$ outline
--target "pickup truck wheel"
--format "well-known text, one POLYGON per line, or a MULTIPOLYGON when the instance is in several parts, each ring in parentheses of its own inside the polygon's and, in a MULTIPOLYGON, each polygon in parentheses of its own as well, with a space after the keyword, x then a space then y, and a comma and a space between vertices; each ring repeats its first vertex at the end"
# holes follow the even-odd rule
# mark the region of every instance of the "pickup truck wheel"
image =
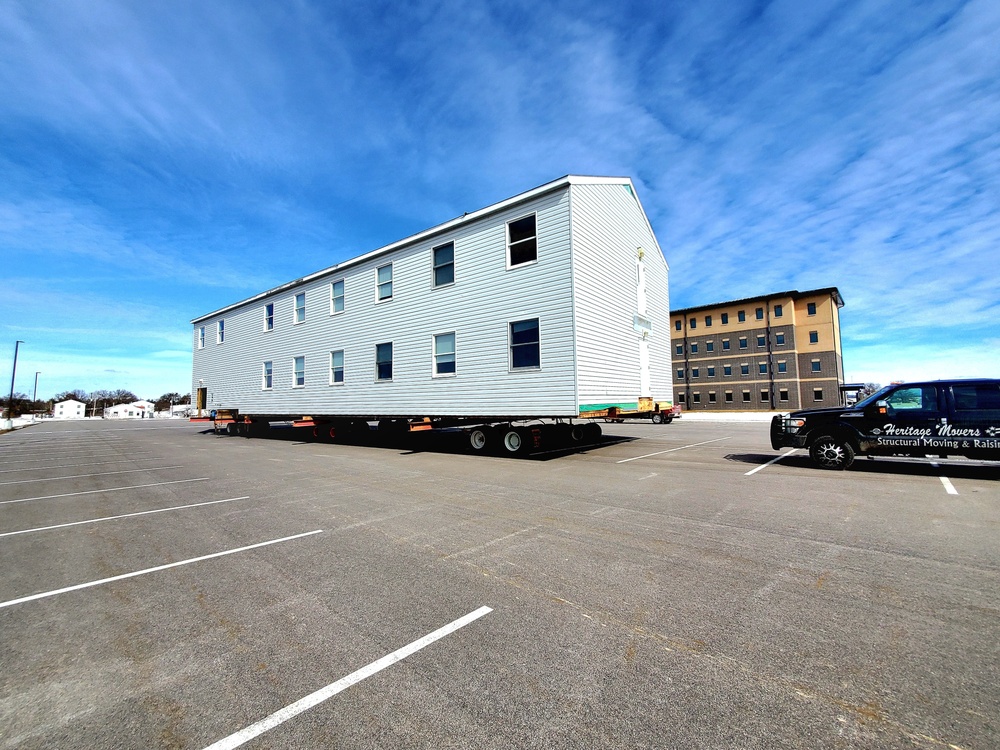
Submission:
POLYGON ((665 421, 662 413, 658 412, 654 412, 651 417, 652 423, 657 424, 661 424, 665 421))
POLYGON ((810 447, 810 458, 822 468, 833 470, 845 470, 854 462, 855 453, 851 445, 844 439, 828 435, 823 435, 816 439, 810 447))

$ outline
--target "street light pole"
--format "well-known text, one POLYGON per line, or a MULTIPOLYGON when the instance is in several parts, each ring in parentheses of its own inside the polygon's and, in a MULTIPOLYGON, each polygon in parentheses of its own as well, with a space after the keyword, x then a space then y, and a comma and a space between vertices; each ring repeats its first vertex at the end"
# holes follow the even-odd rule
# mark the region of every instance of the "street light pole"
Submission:
POLYGON ((34 389, 32 401, 37 401, 37 394, 38 376, 40 375, 40 371, 36 371, 35 376, 34 389))
POLYGON ((13 427, 12 418, 12 413, 13 397, 19 344, 24 342, 18 339, 15 344, 15 350, 12 371, 12 375, 10 393, 7 408, 7 415, 8 417, 6 426, 9 430, 13 427))

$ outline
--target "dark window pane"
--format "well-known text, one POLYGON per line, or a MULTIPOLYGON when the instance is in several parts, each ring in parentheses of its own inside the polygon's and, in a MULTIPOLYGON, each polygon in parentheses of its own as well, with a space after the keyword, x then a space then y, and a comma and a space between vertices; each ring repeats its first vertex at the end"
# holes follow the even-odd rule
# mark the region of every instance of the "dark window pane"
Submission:
POLYGON ((509 238, 511 243, 518 242, 535 236, 535 216, 531 215, 508 223, 509 231, 509 238))

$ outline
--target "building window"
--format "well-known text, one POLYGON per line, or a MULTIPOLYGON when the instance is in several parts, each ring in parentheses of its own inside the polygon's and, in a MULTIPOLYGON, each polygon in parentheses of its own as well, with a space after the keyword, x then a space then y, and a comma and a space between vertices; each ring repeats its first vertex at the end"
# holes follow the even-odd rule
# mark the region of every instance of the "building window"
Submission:
POLYGON ((692 368, 691 371, 691 378, 695 378, 699 377, 699 372, 700 372, 699 368, 692 368))
POLYGON ((454 243, 450 242, 449 243, 433 248, 433 285, 436 287, 454 284, 454 243))
POLYGON ((810 301, 807 305, 807 314, 811 316, 816 315, 816 303, 810 301))
POLYGON ((507 223, 508 243, 508 268, 537 261, 536 215, 530 215, 507 223))
POLYGON ((760 390, 760 398, 761 402, 770 402, 769 390, 760 390))
POLYGON ((738 322, 745 322, 746 318, 746 314, 745 311, 741 310, 739 311, 738 312, 738 322))
POLYGON ((739 340, 739 348, 742 349, 746 349, 748 346, 748 341, 747 337, 740 337, 739 340))
POLYGON ((776 345, 785 345, 785 333, 775 333, 775 341, 776 345))
POLYGON ((755 311, 755 315, 757 320, 763 320, 764 318, 764 310, 762 307, 758 307, 755 311))
POLYGON ((219 320, 217 324, 217 343, 220 344, 224 343, 225 339, 225 324, 224 320, 219 320))
POLYGON ((539 319, 534 319, 512 322, 509 325, 510 357, 510 369, 528 369, 540 367, 540 342, 539 319))
POLYGON ((691 329, 695 329, 697 325, 697 321, 696 318, 691 317, 689 321, 689 326, 691 329))
POLYGON ((274 304, 272 303, 265 304, 264 313, 263 331, 269 331, 274 329, 274 304))
POLYGON ((680 319, 676 320, 675 321, 675 330, 680 331, 682 328, 682 322, 680 319))
POLYGON ((716 369, 714 366, 711 366, 707 367, 707 376, 710 377, 715 377, 716 371, 715 373, 716 369))
POLYGON ((767 364, 762 362, 763 363, 759 363, 759 374, 767 374, 767 364))
POLYGON ((729 351, 730 349, 730 341, 729 339, 726 339, 722 340, 722 350, 725 351, 729 351))
POLYGON ((787 364, 784 360, 777 363, 777 373, 787 373, 787 364))
POLYGON ((677 398, 678 396, 678 402, 682 404, 686 402, 686 397, 685 393, 681 392, 682 393, 678 393, 677 398))
POLYGON ((732 372, 732 371, 731 365, 727 365, 729 364, 723 366, 724 374, 724 376, 731 376, 732 372))
POLYGON ((710 315, 706 315, 705 318, 705 326, 707 327, 711 327, 712 325, 712 316, 710 315))
POLYGON ((377 381, 388 381, 392 380, 393 374, 393 346, 392 342, 380 343, 376 345, 376 351, 375 372, 377 381))
POLYGON ((294 295, 294 323, 299 324, 305 322, 305 292, 294 295))
POLYGON ((698 351, 698 345, 697 343, 694 343, 690 344, 690 353, 695 355, 698 351))
POLYGON ((729 322, 729 318, 728 313, 722 313, 720 316, 722 325, 727 325, 729 322))
POLYGON ((677 355, 683 355, 684 351, 683 345, 682 344, 678 344, 675 349, 677 355))
POLYGON ((766 346, 766 335, 757 335, 757 346, 762 348, 766 346))
POLYGON ((823 389, 813 389, 813 401, 823 401, 823 389))
POLYGON ((392 263, 376 268, 377 301, 382 301, 391 300, 393 296, 393 290, 392 286, 393 278, 393 272, 392 263))
POLYGON ((734 399, 733 398, 733 392, 731 391, 726 391, 725 394, 725 402, 728 403, 732 403, 734 399))
POLYGON ((751 400, 751 392, 748 390, 743 390, 741 396, 742 394, 742 401, 745 403, 749 403, 751 400))
POLYGON ((709 402, 713 404, 717 402, 716 392, 709 392, 708 397, 709 395, 709 402))
POLYGON ((197 348, 202 350, 205 346, 205 333, 206 329, 204 325, 198 328, 198 339, 197 348))
POLYGON ((818 343, 818 331, 809 331, 809 343, 813 344, 818 343))
POLYGON ((680 368, 676 371, 677 375, 677 379, 679 380, 683 380, 684 378, 684 369, 680 368))
POLYGON ((706 348, 706 352, 713 352, 714 350, 714 342, 708 341, 710 342, 706 342, 705 346, 706 348))
POLYGON ((693 403, 700 403, 700 392, 694 392, 692 395, 692 399, 693 403))
POLYGON ((774 317, 783 317, 783 310, 782 305, 774 305, 773 310, 774 317))
POLYGON ((272 361, 264 361, 262 368, 262 389, 269 390, 273 388, 273 368, 272 361))
POLYGON ((456 375, 456 337, 454 332, 450 333, 440 334, 433 336, 433 368, 435 376, 456 375))
POLYGON ((345 379, 344 358, 344 350, 335 350, 330 353, 330 385, 336 385, 343 384, 345 379))
POLYGON ((296 356, 293 361, 293 387, 303 387, 305 384, 305 356, 296 356))
POLYGON ((330 313, 335 314, 342 313, 345 308, 345 281, 342 279, 331 283, 330 292, 330 313))
POLYGON ((747 364, 741 364, 741 374, 744 375, 749 375, 749 365, 747 364))
POLYGON ((788 402, 788 393, 789 393, 787 389, 779 389, 779 400, 784 402, 788 402))
POLYGON ((811 360, 811 372, 816 373, 821 372, 821 360, 811 360))

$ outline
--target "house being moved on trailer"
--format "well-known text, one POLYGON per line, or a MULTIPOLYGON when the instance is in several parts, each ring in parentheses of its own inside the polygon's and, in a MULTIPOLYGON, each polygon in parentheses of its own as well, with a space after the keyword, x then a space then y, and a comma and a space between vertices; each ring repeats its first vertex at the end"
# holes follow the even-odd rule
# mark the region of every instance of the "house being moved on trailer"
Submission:
POLYGON ((659 413, 672 405, 672 387, 667 264, 629 178, 568 176, 194 319, 193 387, 198 415, 223 412, 240 424, 260 424, 283 419, 304 419, 323 424, 340 420, 507 423, 532 419, 574 419, 630 412, 659 413))

